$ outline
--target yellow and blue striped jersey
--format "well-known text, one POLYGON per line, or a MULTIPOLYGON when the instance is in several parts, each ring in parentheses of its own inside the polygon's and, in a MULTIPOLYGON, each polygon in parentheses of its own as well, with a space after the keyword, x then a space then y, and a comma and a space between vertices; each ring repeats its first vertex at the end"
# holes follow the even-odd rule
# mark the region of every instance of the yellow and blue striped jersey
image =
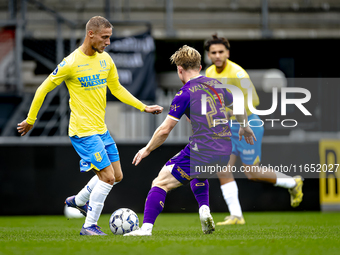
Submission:
POLYGON ((33 100, 30 110, 28 114, 27 123, 33 125, 36 119, 37 114, 44 100, 46 94, 65 81, 67 87, 70 95, 69 103, 71 111, 69 126, 69 136, 74 136, 83 137, 98 134, 104 134, 107 130, 105 122, 105 114, 107 86, 110 89, 112 94, 124 103, 131 105, 144 112, 146 106, 127 91, 119 82, 117 69, 112 59, 108 53, 104 52, 100 54, 96 52, 93 56, 87 56, 78 48, 63 60, 41 85, 38 89, 33 100))
MULTIPOLYGON (((245 101, 245 107, 248 116, 252 114, 249 109, 248 104, 248 89, 249 85, 252 89, 253 106, 255 107, 259 105, 259 98, 257 94, 256 90, 247 73, 244 69, 235 63, 227 59, 227 64, 223 71, 219 74, 216 70, 216 66, 214 64, 210 66, 210 67, 206 69, 206 76, 209 77, 219 79, 223 78, 227 78, 227 84, 236 86, 241 89, 243 93, 245 98, 244 103, 245 101)), ((226 108, 227 112, 231 109, 226 108)), ((236 117, 232 116, 233 120, 236 117)))

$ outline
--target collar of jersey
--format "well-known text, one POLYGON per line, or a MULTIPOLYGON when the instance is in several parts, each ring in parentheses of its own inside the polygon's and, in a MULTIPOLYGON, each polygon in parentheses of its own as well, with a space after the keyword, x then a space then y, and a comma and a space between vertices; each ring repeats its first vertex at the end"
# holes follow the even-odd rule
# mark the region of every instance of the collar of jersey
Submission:
POLYGON ((190 81, 196 79, 200 77, 202 77, 202 75, 198 75, 198 76, 190 78, 190 81))
POLYGON ((78 49, 81 55, 85 56, 83 57, 91 58, 95 58, 96 57, 98 53, 96 52, 91 56, 86 55, 83 51, 82 53, 82 49, 81 51, 80 46, 78 49))

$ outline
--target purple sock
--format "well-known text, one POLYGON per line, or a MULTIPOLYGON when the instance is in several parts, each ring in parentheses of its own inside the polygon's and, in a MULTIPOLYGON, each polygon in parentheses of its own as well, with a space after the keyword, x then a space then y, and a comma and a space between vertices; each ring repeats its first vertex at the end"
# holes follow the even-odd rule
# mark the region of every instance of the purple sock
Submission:
POLYGON ((155 221, 158 216, 162 211, 164 207, 164 204, 166 196, 166 191, 160 188, 155 186, 156 187, 152 187, 148 194, 147 199, 145 205, 144 214, 144 218, 143 223, 149 223, 154 224, 155 221))
POLYGON ((193 179, 190 183, 191 188, 198 203, 200 208, 203 205, 207 205, 209 208, 209 183, 207 179, 203 181, 201 181, 197 179, 193 179))

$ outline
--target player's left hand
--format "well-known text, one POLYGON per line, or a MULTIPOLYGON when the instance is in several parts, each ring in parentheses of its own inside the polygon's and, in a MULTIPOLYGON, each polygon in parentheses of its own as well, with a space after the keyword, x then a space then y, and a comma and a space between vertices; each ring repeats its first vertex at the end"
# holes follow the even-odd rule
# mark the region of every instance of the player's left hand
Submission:
POLYGON ((253 132, 253 131, 249 126, 244 128, 240 127, 239 134, 239 141, 243 140, 242 139, 242 136, 244 136, 245 140, 248 144, 254 145, 254 140, 257 141, 257 140, 254 133, 253 132))
POLYGON ((27 120, 22 121, 22 122, 17 124, 17 129, 18 131, 21 135, 22 136, 26 135, 28 131, 30 131, 33 127, 34 126, 29 124, 25 121, 27 120))
POLYGON ((158 114, 162 113, 163 109, 163 107, 156 105, 152 105, 150 106, 146 106, 145 110, 144 111, 148 113, 157 114, 158 114))
POLYGON ((143 158, 147 157, 150 153, 151 152, 147 150, 147 147, 145 147, 140 150, 138 152, 135 156, 132 162, 132 164, 134 164, 136 166, 140 163, 143 158))

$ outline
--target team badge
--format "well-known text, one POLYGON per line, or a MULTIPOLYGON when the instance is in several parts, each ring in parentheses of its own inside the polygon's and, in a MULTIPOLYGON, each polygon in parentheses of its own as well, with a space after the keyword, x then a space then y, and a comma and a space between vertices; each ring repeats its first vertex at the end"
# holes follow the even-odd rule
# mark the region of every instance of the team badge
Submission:
POLYGON ((95 157, 97 162, 101 162, 102 160, 102 158, 99 152, 98 152, 94 154, 95 157))
POLYGON ((107 66, 106 61, 104 60, 100 60, 100 64, 103 69, 105 69, 107 66))

